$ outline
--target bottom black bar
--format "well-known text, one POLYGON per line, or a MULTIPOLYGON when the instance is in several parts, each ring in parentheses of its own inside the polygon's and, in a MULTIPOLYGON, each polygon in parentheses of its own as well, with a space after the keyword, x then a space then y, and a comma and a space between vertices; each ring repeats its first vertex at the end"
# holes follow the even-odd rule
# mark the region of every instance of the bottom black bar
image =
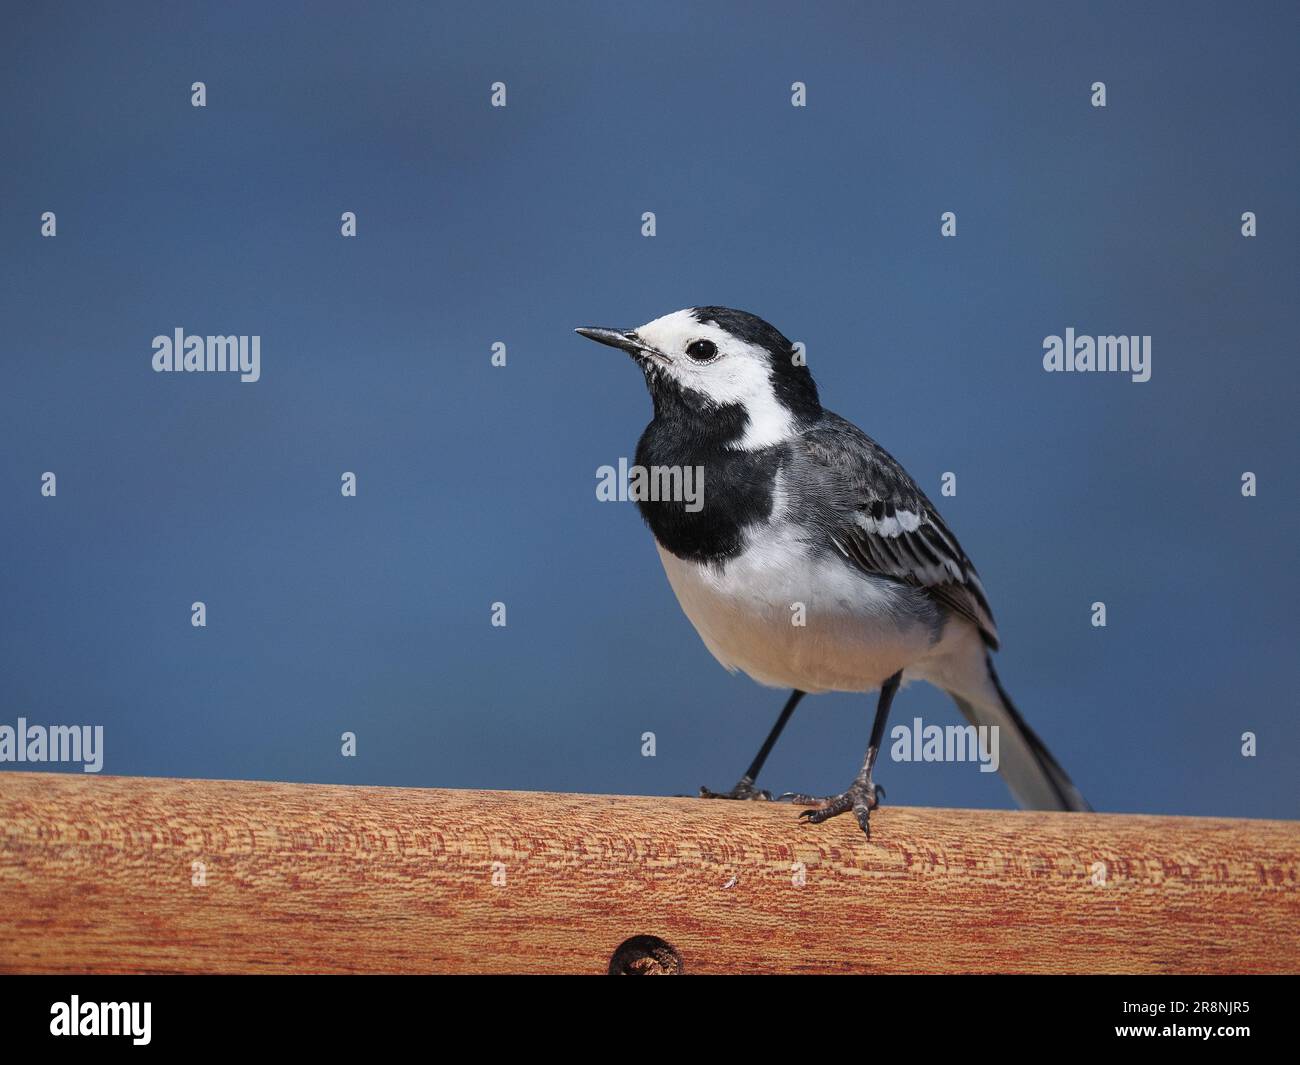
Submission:
POLYGON ((131 1048, 329 1051, 396 1046, 417 1037, 425 1046, 452 1049, 463 1037, 514 1053, 549 1053, 548 1040, 588 1042, 610 1021, 626 1027, 619 1038, 625 1050, 643 1039, 659 1045, 661 1053, 700 1052, 700 1041, 681 1026, 687 1020, 718 1037, 728 1032, 738 1047, 786 1028, 793 1043, 778 1053, 801 1053, 798 1047, 824 1024, 829 1035, 847 1021, 865 1036, 887 1039, 893 1034, 928 1051, 945 1047, 971 1050, 1031 1037, 1074 1051, 1117 1044, 1179 1046, 1198 1043, 1228 1053, 1243 1045, 1276 1045, 1295 1030, 1295 977, 1212 976, 1030 977, 863 977, 850 989, 822 981, 814 988, 785 980, 747 983, 744 988, 692 995, 599 992, 589 980, 581 990, 528 988, 508 978, 233 976, 11 976, 0 978, 0 1045, 5 1049, 56 1049, 62 1044, 91 1054, 112 1044, 131 1048), (770 999, 774 1010, 759 1014, 753 1007, 770 999), (608 1009, 612 998, 624 1009, 608 1009))

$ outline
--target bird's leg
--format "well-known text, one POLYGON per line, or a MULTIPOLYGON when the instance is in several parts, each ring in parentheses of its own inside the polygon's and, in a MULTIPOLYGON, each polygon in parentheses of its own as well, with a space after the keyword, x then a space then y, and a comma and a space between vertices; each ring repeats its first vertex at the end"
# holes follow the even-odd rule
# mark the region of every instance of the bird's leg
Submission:
POLYGON ((885 791, 873 783, 872 776, 875 761, 881 745, 891 703, 901 681, 902 670, 887 679, 881 688, 870 740, 862 767, 849 788, 838 795, 822 798, 798 794, 784 794, 781 799, 815 807, 801 812, 800 817, 809 823, 816 824, 851 810, 865 834, 870 839, 869 814, 878 804, 885 791))
POLYGON ((720 794, 702 786, 699 792, 699 797, 721 799, 746 800, 772 800, 771 792, 755 788, 755 782, 765 762, 791 715, 805 693, 794 689, 788 699, 779 717, 747 771, 731 791, 720 794))

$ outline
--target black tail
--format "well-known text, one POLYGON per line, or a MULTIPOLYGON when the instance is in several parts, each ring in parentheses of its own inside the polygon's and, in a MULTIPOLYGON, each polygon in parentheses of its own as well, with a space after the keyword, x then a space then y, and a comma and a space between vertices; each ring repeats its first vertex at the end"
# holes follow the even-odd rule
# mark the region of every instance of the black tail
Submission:
POLYGON ((1027 809, 1074 811, 1092 811, 1090 806, 1042 741, 1027 724, 1003 688, 990 658, 986 655, 988 677, 997 696, 996 704, 991 698, 972 699, 966 694, 950 693, 965 718, 973 725, 997 726, 999 730, 1000 771, 1017 800, 1027 809))

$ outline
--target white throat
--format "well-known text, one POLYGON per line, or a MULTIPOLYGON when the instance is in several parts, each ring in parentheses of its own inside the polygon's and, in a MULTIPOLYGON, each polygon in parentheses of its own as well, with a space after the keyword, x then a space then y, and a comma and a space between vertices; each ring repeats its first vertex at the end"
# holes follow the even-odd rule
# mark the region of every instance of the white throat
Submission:
POLYGON ((743 403, 748 419, 744 433, 739 441, 732 445, 732 449, 750 451, 772 446, 790 438, 795 432, 795 422, 789 410, 780 403, 772 393, 764 391, 746 398, 743 403))

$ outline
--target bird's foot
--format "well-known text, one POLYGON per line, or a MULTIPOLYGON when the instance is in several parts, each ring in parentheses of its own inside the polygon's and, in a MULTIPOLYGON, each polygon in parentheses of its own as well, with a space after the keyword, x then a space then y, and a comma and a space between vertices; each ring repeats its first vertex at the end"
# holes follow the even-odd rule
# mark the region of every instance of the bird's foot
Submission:
POLYGON ((702 785, 699 791, 699 798, 760 801, 771 801, 773 797, 770 791, 757 789, 750 777, 743 777, 729 792, 716 792, 702 785))
POLYGON ((867 838, 871 838, 869 817, 871 810, 876 809, 885 795, 883 787, 875 785, 869 780, 855 780, 848 790, 837 795, 825 797, 818 797, 797 793, 786 793, 779 796, 779 800, 814 807, 800 812, 800 818, 809 824, 818 824, 851 810, 867 838))

